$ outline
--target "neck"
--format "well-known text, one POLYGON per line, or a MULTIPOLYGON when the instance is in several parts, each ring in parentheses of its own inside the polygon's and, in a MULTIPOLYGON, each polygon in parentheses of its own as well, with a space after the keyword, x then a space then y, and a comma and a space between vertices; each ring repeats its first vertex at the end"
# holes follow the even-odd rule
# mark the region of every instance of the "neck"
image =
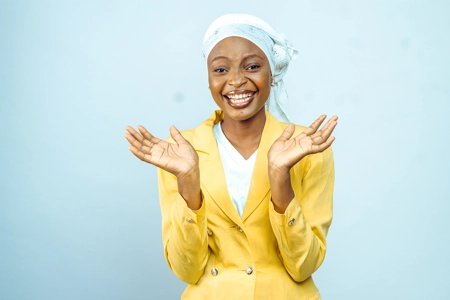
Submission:
POLYGON ((264 127, 266 119, 265 110, 264 108, 250 119, 240 121, 231 119, 225 115, 225 117, 221 125, 222 130, 224 134, 237 151, 246 159, 247 159, 258 149, 264 127))

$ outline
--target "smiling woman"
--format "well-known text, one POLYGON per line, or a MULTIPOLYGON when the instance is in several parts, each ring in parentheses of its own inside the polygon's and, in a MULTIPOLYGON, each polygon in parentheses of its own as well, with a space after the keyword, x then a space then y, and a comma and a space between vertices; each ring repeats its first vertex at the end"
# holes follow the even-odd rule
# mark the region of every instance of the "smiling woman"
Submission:
POLYGON ((174 273, 189 285, 182 295, 182 299, 321 299, 311 276, 323 261, 326 250, 326 237, 332 218, 332 199, 334 180, 333 156, 330 146, 334 139, 331 134, 337 123, 337 117, 333 117, 319 130, 326 117, 321 116, 307 128, 288 123, 285 107, 287 96, 282 79, 286 72, 290 60, 296 56, 296 50, 264 21, 249 15, 226 15, 214 21, 205 35, 203 52, 207 60, 209 85, 212 97, 220 109, 197 128, 180 132, 174 126, 170 128, 171 137, 165 141, 154 136, 140 125, 138 132, 129 126, 125 136, 130 143, 130 151, 141 160, 157 166, 160 201, 163 221, 163 241, 167 263, 174 273))

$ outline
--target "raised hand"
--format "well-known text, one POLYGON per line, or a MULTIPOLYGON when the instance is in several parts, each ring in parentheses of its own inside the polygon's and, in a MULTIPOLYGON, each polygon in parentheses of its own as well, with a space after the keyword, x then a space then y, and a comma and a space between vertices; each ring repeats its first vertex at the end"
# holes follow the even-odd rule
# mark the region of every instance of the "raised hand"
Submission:
POLYGON ((139 133, 131 127, 127 125, 126 130, 129 132, 124 136, 130 142, 129 150, 137 157, 141 160, 154 165, 173 174, 178 178, 188 175, 193 171, 198 171, 198 155, 192 146, 173 125, 170 129, 170 134, 176 143, 177 144, 170 143, 155 137, 142 126, 138 126, 139 133))
POLYGON ((304 157, 310 154, 321 152, 328 148, 334 140, 334 137, 329 137, 337 124, 337 116, 333 116, 319 131, 320 126, 326 118, 326 115, 322 115, 316 120, 306 129, 301 133, 295 137, 291 138, 294 132, 295 128, 294 124, 289 124, 281 135, 274 143, 269 150, 268 155, 269 168, 274 168, 280 171, 287 172, 298 162, 304 157))
POLYGON ((183 197, 187 204, 187 206, 193 210, 198 210, 202 204, 200 186, 200 175, 198 163, 199 159, 195 150, 192 146, 173 125, 170 129, 170 134, 176 143, 169 143, 154 136, 150 133, 142 126, 138 126, 139 133, 129 126, 125 129, 129 132, 124 136, 130 142, 129 150, 137 157, 141 160, 154 165, 164 170, 173 174, 177 177, 178 190, 179 194, 183 197))

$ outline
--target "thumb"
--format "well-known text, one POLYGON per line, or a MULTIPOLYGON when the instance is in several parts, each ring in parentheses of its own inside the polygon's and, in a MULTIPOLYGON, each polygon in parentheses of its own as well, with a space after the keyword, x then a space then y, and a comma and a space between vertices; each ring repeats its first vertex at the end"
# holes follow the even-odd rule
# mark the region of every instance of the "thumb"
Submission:
POLYGON ((281 135, 278 139, 280 141, 285 141, 289 140, 292 136, 295 130, 295 128, 294 124, 290 123, 285 129, 281 135))
POLYGON ((170 134, 171 136, 177 144, 182 144, 188 142, 184 138, 180 132, 176 127, 172 125, 170 128, 170 134))

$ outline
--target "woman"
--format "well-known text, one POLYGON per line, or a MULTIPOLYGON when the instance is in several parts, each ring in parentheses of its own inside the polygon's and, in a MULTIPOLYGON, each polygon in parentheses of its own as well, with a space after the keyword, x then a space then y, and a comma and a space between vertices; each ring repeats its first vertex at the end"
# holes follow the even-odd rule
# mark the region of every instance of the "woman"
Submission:
POLYGON ((132 153, 140 159, 158 167, 158 181, 163 224, 163 238, 166 260, 173 272, 189 285, 183 294, 182 299, 321 299, 311 275, 323 261, 326 248, 326 235, 332 219, 332 196, 334 180, 333 158, 330 146, 334 139, 330 137, 338 117, 333 117, 319 130, 326 116, 321 116, 308 128, 282 122, 288 120, 284 108, 287 98, 282 79, 290 60, 296 56, 296 50, 264 21, 249 15, 226 15, 213 22, 205 36, 203 50, 207 63, 209 85, 212 97, 220 109, 197 128, 180 132, 172 125, 169 138, 166 142, 153 136, 141 125, 138 132, 128 126, 126 135, 132 153))

